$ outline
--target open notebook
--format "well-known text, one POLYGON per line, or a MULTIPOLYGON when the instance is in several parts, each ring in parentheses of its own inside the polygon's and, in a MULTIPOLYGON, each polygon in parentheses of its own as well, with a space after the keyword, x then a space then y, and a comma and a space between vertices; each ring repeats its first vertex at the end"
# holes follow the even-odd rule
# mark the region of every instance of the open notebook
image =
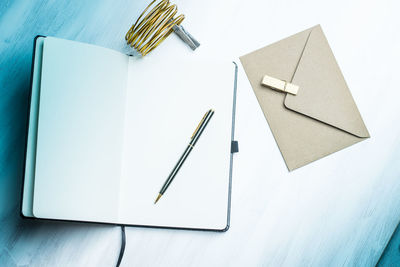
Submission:
POLYGON ((194 57, 164 59, 160 60, 155 57, 136 58, 102 47, 50 37, 36 37, 35 42, 32 78, 32 86, 22 204, 21 210, 23 217, 145 226, 217 230, 228 230, 229 222, 232 157, 231 146, 233 139, 236 87, 236 66, 232 63, 194 57), (154 206, 154 200, 165 180, 186 147, 193 132, 205 112, 211 108, 215 110, 215 114, 173 182, 161 200, 154 206))

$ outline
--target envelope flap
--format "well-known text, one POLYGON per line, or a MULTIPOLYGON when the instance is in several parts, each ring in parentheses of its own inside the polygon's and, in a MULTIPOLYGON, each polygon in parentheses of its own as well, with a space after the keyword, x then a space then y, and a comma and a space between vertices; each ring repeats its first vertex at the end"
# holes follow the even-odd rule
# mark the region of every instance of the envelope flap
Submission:
POLYGON ((301 86, 297 95, 286 95, 284 103, 287 108, 318 120, 338 128, 359 137, 369 137, 369 134, 359 112, 342 74, 323 32, 320 26, 316 26, 312 30, 292 80, 292 83, 301 86))

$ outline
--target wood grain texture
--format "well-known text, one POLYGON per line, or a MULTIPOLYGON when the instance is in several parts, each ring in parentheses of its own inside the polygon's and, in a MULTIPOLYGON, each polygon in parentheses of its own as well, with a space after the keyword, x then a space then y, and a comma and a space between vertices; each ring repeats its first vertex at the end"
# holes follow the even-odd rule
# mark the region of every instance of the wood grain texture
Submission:
POLYGON ((396 266, 400 265, 400 229, 399 225, 398 225, 390 240, 390 241, 384 251, 379 260, 377 265, 378 267, 391 266, 396 266))
MULTIPOLYGON (((371 139, 334 154, 293 172, 288 172, 242 68, 239 68, 236 138, 241 149, 234 159, 231 229, 225 233, 215 233, 137 228, 127 228, 127 244, 123 266, 374 266, 400 220, 400 164, 399 85, 398 64, 400 57, 399 21, 397 15, 398 5, 396 1, 289 1, 238 1, 190 1, 176 0, 177 4, 187 17, 183 24, 202 44, 195 52, 232 60, 253 50, 320 23, 323 28, 371 135, 371 139)), ((46 1, 2 0, 0 7, 0 266, 113 266, 116 262, 120 244, 120 228, 112 226, 22 220, 19 216, 20 189, 23 164, 23 152, 33 37, 38 34, 60 37, 95 44, 119 50, 124 48, 123 35, 147 4, 146 0, 134 1, 46 1)), ((192 53, 176 36, 171 36, 150 55, 161 58, 171 47, 182 46, 182 53, 192 53)))
POLYGON ((99 3, 95 1, 14 1, 0 1, 0 95, 0 143, 0 266, 111 266, 115 264, 119 248, 120 236, 118 227, 47 222, 38 222, 20 219, 19 214, 20 191, 23 163, 24 138, 27 115, 28 99, 33 38, 37 35, 53 36, 97 44, 119 50, 124 46, 123 37, 132 22, 146 5, 146 1, 103 1, 99 3))

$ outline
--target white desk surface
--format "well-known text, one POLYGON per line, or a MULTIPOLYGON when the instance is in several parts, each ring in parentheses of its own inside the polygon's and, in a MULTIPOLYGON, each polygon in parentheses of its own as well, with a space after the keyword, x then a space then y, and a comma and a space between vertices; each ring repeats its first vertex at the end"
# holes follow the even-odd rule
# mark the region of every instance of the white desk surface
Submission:
MULTIPOLYGON (((396 1, 257 1, 253 0, 241 1, 190 1, 176 0, 177 5, 186 16, 183 26, 203 44, 198 52, 213 56, 230 58, 239 64, 236 138, 239 142, 240 151, 234 158, 231 229, 225 233, 200 232, 136 228, 127 228, 127 246, 122 266, 374 266, 400 219, 400 164, 399 83, 400 42, 398 13, 399 7, 396 1), (371 135, 369 139, 311 164, 289 173, 238 59, 242 55, 312 26, 321 24, 371 135)), ((115 264, 120 247, 120 229, 114 226, 24 221, 18 217, 19 191, 21 176, 24 126, 26 99, 29 83, 32 38, 37 34, 51 35, 121 49, 125 32, 147 4, 145 0, 120 2, 108 0, 103 2, 67 1, 61 3, 30 1, 7 2, 0 5, 0 63, 1 107, 4 111, 0 116, 1 137, 0 164, 0 265, 61 266, 111 266, 115 264)), ((176 36, 171 36, 149 56, 163 57, 164 52, 192 53, 176 36)))

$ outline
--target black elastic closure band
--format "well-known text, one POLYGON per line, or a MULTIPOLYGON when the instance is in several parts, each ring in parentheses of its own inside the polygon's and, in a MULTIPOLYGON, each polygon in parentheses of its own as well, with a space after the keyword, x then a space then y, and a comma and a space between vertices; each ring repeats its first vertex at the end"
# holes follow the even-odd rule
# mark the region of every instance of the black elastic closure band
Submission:
POLYGON ((238 141, 232 141, 231 144, 231 153, 235 153, 239 152, 239 148, 238 141))
POLYGON ((118 257, 118 261, 117 262, 116 267, 119 267, 122 261, 123 256, 124 254, 126 243, 125 226, 121 226, 121 245, 120 252, 118 257))

